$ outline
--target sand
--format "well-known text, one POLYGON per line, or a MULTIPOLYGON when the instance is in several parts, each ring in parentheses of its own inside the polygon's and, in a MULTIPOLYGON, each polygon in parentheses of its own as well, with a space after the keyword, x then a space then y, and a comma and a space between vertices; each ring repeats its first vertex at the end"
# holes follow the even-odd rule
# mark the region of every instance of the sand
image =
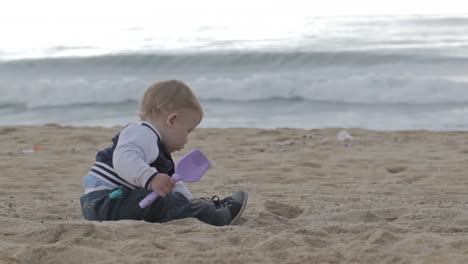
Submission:
POLYGON ((322 129, 318 130, 284 129, 268 130, 237 128, 223 129, 198 129, 191 134, 190 142, 182 152, 173 154, 176 160, 193 148, 201 148, 214 165, 199 182, 188 184, 194 195, 203 197, 224 196, 241 189, 249 191, 249 203, 238 225, 223 227, 210 226, 193 219, 185 219, 162 224, 155 224, 138 221, 92 222, 83 219, 79 202, 82 177, 88 170, 98 150, 109 145, 112 137, 120 128, 83 128, 49 125, 32 127, 0 127, 0 263, 270 263, 468 263, 468 132, 390 131, 347 130, 354 138, 345 143, 336 139, 339 129, 322 129), (48 149, 30 152, 34 145, 48 149))

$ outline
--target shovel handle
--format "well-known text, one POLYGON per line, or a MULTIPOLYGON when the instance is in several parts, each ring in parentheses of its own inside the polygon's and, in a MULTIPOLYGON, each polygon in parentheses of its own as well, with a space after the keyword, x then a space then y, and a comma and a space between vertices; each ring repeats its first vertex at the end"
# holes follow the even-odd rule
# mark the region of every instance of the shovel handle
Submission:
POLYGON ((149 205, 155 200, 159 197, 159 194, 155 192, 152 192, 143 199, 139 204, 140 208, 145 208, 149 205))

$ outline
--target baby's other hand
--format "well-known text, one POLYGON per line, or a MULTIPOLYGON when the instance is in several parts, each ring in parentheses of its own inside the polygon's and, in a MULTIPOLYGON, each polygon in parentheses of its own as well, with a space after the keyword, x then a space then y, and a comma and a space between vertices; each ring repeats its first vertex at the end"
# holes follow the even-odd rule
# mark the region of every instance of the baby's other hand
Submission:
POLYGON ((169 175, 163 173, 159 173, 151 180, 150 185, 151 190, 152 190, 160 195, 160 196, 165 197, 167 193, 171 192, 175 186, 176 181, 172 179, 169 175))

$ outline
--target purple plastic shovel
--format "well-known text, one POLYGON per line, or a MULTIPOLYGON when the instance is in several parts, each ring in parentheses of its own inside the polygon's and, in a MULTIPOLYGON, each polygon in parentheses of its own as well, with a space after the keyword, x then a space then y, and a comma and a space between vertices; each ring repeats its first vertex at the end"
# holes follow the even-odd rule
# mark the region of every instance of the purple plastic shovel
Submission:
MULTIPOLYGON (((184 156, 179 160, 175 167, 175 173, 171 176, 175 181, 194 182, 198 181, 206 172, 211 166, 211 162, 207 158, 199 149, 195 149, 184 156)), ((159 194, 155 192, 152 192, 143 199, 138 205, 142 208, 146 207, 159 197, 159 194)))

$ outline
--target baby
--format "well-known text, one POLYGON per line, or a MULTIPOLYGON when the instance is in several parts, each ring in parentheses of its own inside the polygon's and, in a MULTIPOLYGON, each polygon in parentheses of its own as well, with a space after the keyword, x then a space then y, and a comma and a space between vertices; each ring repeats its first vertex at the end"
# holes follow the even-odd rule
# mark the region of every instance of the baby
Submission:
POLYGON ((246 205, 247 193, 243 190, 221 200, 215 195, 210 202, 202 199, 192 200, 192 195, 183 183, 174 181, 171 176, 174 172, 174 162, 170 153, 183 149, 188 139, 188 134, 195 129, 202 119, 203 115, 202 106, 192 91, 185 83, 175 80, 169 80, 156 83, 147 89, 141 101, 140 110, 141 122, 129 124, 124 128, 112 139, 113 145, 97 153, 96 160, 88 174, 84 178, 84 193, 80 199, 84 217, 88 220, 96 220, 100 221, 129 219, 153 222, 166 222, 172 220, 193 217, 211 225, 222 226, 235 223, 242 213, 246 205), (161 196, 149 206, 143 209, 139 207, 138 203, 154 190, 161 196))

